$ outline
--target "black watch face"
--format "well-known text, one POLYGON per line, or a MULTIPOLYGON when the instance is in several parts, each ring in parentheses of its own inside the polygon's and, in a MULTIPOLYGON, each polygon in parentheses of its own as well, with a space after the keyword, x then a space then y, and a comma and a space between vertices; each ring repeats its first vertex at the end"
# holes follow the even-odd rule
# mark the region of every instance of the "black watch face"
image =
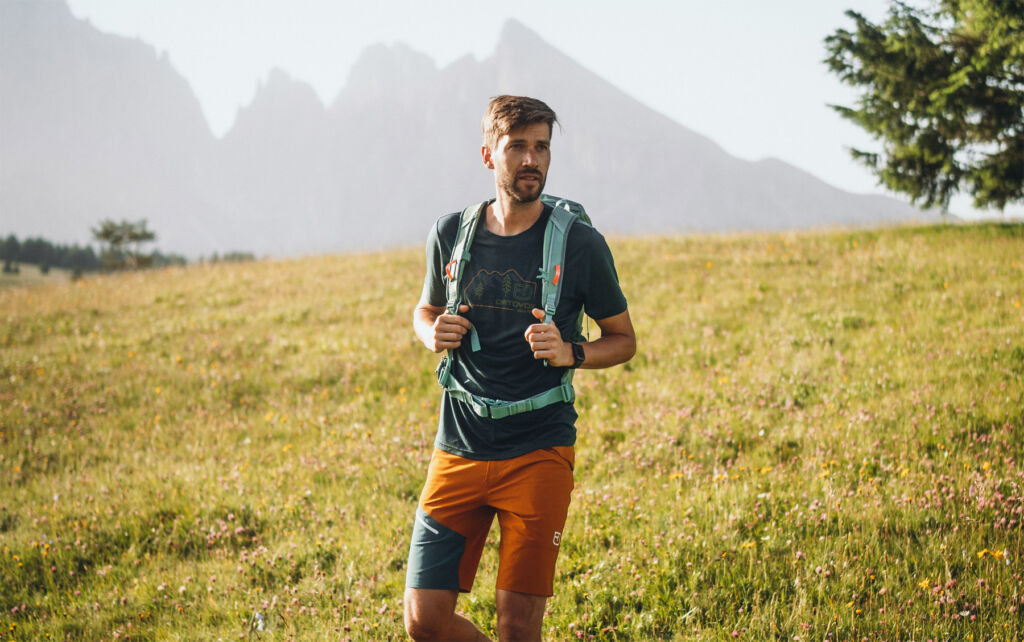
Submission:
POLYGON ((585 356, 584 350, 581 344, 575 343, 572 346, 574 359, 575 361, 574 366, 578 366, 577 367, 583 363, 585 356))

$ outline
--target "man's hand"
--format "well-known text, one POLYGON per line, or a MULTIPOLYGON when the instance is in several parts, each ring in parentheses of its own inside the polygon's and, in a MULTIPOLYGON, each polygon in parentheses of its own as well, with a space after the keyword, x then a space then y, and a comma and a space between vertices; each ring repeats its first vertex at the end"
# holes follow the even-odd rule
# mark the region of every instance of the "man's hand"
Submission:
POLYGON ((472 328, 472 324, 461 315, 469 311, 469 306, 464 304, 460 306, 458 315, 448 314, 445 309, 422 304, 415 310, 414 321, 414 328, 424 345, 433 352, 438 353, 445 350, 459 348, 463 337, 472 328))
MULTIPOLYGON (((582 343, 586 357, 580 368, 593 369, 606 368, 626 362, 636 353, 636 338, 628 310, 614 316, 595 320, 601 331, 600 338, 582 343)), ((530 326, 526 332, 526 338, 532 348, 535 359, 547 359, 550 365, 567 367, 573 365, 574 361, 571 343, 563 341, 557 328, 552 324, 539 323, 530 326)), ((544 312, 538 308, 531 311, 538 320, 543 320, 544 312)))
MULTIPOLYGON (((552 323, 537 323, 529 326, 524 335, 531 348, 535 359, 546 359, 551 366, 561 367, 570 366, 574 363, 571 344, 563 341, 558 328, 552 323)), ((539 321, 543 321, 546 313, 541 309, 534 308, 531 313, 539 321)))

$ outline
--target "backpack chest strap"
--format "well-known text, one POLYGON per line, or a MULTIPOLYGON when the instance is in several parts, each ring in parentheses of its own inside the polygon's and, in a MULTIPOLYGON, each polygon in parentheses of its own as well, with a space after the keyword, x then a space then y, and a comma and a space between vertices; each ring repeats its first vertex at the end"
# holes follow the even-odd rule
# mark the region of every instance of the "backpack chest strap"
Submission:
POLYGON ((447 383, 442 383, 451 397, 464 403, 479 416, 494 419, 501 419, 511 416, 540 409, 556 403, 572 403, 575 398, 575 393, 572 383, 572 370, 568 368, 559 386, 553 388, 523 400, 509 401, 488 398, 473 394, 460 385, 454 377, 447 376, 447 383))

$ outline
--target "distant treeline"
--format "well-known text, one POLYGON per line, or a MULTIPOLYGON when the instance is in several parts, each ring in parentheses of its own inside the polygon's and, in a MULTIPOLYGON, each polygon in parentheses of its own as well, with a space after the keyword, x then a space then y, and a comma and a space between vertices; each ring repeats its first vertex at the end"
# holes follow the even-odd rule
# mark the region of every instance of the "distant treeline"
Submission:
POLYGON ((250 252, 233 251, 222 254, 214 253, 207 259, 200 259, 200 261, 212 263, 225 262, 243 262, 256 260, 254 253, 250 252))
MULTIPOLYGON (((8 273, 17 272, 19 263, 35 264, 45 273, 51 268, 62 268, 78 273, 102 270, 118 257, 107 256, 109 250, 103 255, 97 253, 92 246, 68 245, 54 243, 40 237, 28 238, 21 242, 12 233, 0 242, 0 259, 3 263, 3 272, 8 273)), ((147 266, 158 267, 172 265, 184 265, 188 262, 183 256, 155 251, 147 257, 147 266)))
POLYGON ((20 242, 15 235, 11 234, 0 243, 0 260, 4 265, 4 272, 17 272, 17 263, 26 263, 37 264, 45 273, 51 266, 81 272, 101 270, 102 264, 100 258, 91 246, 67 245, 55 244, 42 238, 28 238, 20 242))

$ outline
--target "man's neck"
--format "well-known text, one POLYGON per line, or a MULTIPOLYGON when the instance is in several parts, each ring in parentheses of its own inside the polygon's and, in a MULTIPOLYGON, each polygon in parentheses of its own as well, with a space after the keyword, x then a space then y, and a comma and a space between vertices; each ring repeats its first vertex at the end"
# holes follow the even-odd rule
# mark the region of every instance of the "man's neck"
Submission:
POLYGON ((527 230, 537 221, 544 209, 544 205, 539 198, 535 201, 527 203, 522 203, 515 201, 506 194, 499 192, 495 201, 487 207, 485 223, 488 231, 499 236, 510 236, 518 234, 527 230))

